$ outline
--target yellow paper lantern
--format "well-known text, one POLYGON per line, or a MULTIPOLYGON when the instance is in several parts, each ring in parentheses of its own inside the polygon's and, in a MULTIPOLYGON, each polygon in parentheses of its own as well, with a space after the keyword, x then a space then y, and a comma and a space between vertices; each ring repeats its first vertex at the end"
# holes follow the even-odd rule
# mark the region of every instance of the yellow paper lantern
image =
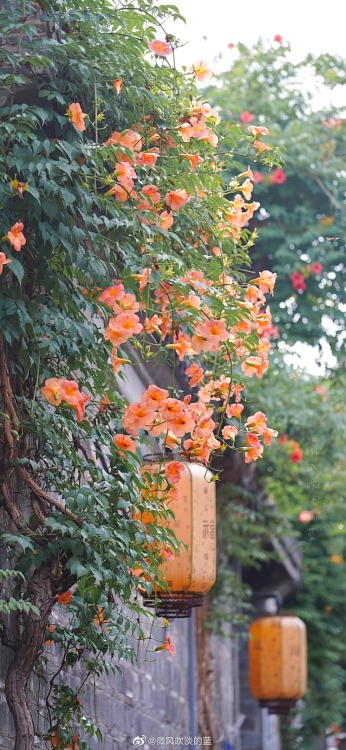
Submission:
POLYGON ((286 713, 295 705, 296 701, 304 696, 307 688, 307 661, 306 628, 304 623, 297 617, 293 615, 266 616, 259 618, 252 623, 249 630, 249 670, 250 690, 253 696, 258 699, 262 707, 267 707, 271 713, 286 713))
MULTIPOLYGON (((169 592, 158 589, 149 597, 145 601, 147 605, 156 607, 157 615, 167 617, 190 617, 191 608, 202 604, 204 595, 211 589, 216 577, 216 517, 215 484, 212 473, 199 463, 182 463, 183 468, 178 485, 180 499, 172 502, 169 507, 173 511, 175 518, 169 517, 157 523, 173 531, 179 541, 183 542, 179 552, 175 553, 173 559, 166 559, 162 562, 161 573, 169 588, 169 592)), ((152 462, 143 467, 142 473, 158 471, 163 464, 152 462)), ((154 519, 145 514, 140 517, 143 522, 154 519)))

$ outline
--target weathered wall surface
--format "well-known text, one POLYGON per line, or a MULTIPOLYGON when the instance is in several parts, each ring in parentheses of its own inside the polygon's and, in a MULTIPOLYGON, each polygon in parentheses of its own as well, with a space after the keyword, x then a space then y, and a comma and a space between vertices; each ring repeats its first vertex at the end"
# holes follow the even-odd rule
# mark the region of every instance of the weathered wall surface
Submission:
POLYGON ((239 712, 239 685, 237 645, 235 640, 231 638, 231 626, 229 626, 229 638, 222 640, 212 636, 212 660, 211 665, 213 672, 213 711, 215 731, 215 747, 219 750, 241 750, 240 737, 240 730, 241 718, 239 712))
MULTIPOLYGON (((12 718, 7 705, 4 692, 5 686, 5 678, 8 666, 12 658, 12 650, 2 646, 0 642, 0 748, 5 750, 13 748, 13 743, 11 739, 14 735, 14 728, 12 718)), ((0 531, 11 531, 7 516, 0 506, 0 531)), ((3 570, 7 568, 5 548, 0 545, 0 569, 3 570)), ((1 463, 1 455, 0 460, 1 463)))
POLYGON ((14 728, 12 718, 8 709, 4 692, 5 685, 4 680, 11 657, 11 653, 9 649, 0 647, 0 748, 6 750, 12 750, 13 746, 14 728))
POLYGON ((258 707, 258 702, 251 696, 248 685, 248 648, 247 641, 244 639, 239 641, 239 673, 240 695, 240 707, 241 711, 244 715, 244 719, 241 729, 241 750, 262 750, 262 740, 261 713, 258 707))

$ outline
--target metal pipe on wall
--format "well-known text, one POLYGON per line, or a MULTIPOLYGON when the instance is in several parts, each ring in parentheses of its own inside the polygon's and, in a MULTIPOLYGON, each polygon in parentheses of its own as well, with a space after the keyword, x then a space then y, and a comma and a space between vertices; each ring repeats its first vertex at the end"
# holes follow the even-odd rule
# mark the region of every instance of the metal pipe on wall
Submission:
POLYGON ((262 736, 263 750, 281 750, 280 727, 280 719, 278 715, 272 714, 269 713, 268 709, 264 708, 261 709, 262 727, 262 736))
POLYGON ((195 631, 195 613, 193 608, 188 623, 188 685, 189 707, 189 732, 191 737, 197 737, 197 701, 196 678, 196 654, 195 631))

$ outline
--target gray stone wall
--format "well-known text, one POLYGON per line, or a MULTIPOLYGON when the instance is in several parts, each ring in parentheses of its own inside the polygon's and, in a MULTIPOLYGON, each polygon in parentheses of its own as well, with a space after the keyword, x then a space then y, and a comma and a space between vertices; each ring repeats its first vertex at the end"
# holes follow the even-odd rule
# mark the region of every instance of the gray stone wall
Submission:
MULTIPOLYGON (((136 736, 149 738, 184 737, 190 735, 189 681, 189 659, 187 629, 187 620, 181 620, 171 624, 169 631, 172 642, 176 644, 177 652, 171 657, 166 650, 154 654, 148 653, 144 661, 144 651, 139 656, 138 663, 131 665, 126 663, 120 664, 121 672, 115 671, 103 676, 95 686, 92 682, 87 683, 80 696, 85 716, 98 725, 103 734, 103 741, 90 741, 92 747, 108 750, 127 750, 134 747, 133 740, 136 736)), ((14 730, 12 718, 7 706, 4 693, 4 681, 8 665, 11 659, 11 651, 5 647, 0 649, 0 749, 13 750, 14 744, 14 730)), ((29 685, 32 709, 42 731, 45 721, 45 683, 34 678, 29 685)), ((59 664, 59 648, 55 645, 44 650, 49 654, 48 674, 59 664)), ((84 675, 81 667, 77 666, 67 680, 72 687, 78 687, 83 679, 84 675)), ((154 634, 158 641, 165 640, 161 629, 154 634)), ((145 742, 148 748, 153 746, 145 742)))

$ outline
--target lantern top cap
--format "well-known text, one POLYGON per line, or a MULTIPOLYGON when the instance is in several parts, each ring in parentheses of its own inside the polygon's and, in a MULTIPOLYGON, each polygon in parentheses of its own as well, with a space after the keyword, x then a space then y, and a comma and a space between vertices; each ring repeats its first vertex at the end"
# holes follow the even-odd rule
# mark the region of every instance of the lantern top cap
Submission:
POLYGON ((275 591, 276 592, 256 592, 252 595, 257 607, 258 614, 265 616, 266 615, 274 615, 278 613, 282 604, 282 598, 279 592, 275 591))

